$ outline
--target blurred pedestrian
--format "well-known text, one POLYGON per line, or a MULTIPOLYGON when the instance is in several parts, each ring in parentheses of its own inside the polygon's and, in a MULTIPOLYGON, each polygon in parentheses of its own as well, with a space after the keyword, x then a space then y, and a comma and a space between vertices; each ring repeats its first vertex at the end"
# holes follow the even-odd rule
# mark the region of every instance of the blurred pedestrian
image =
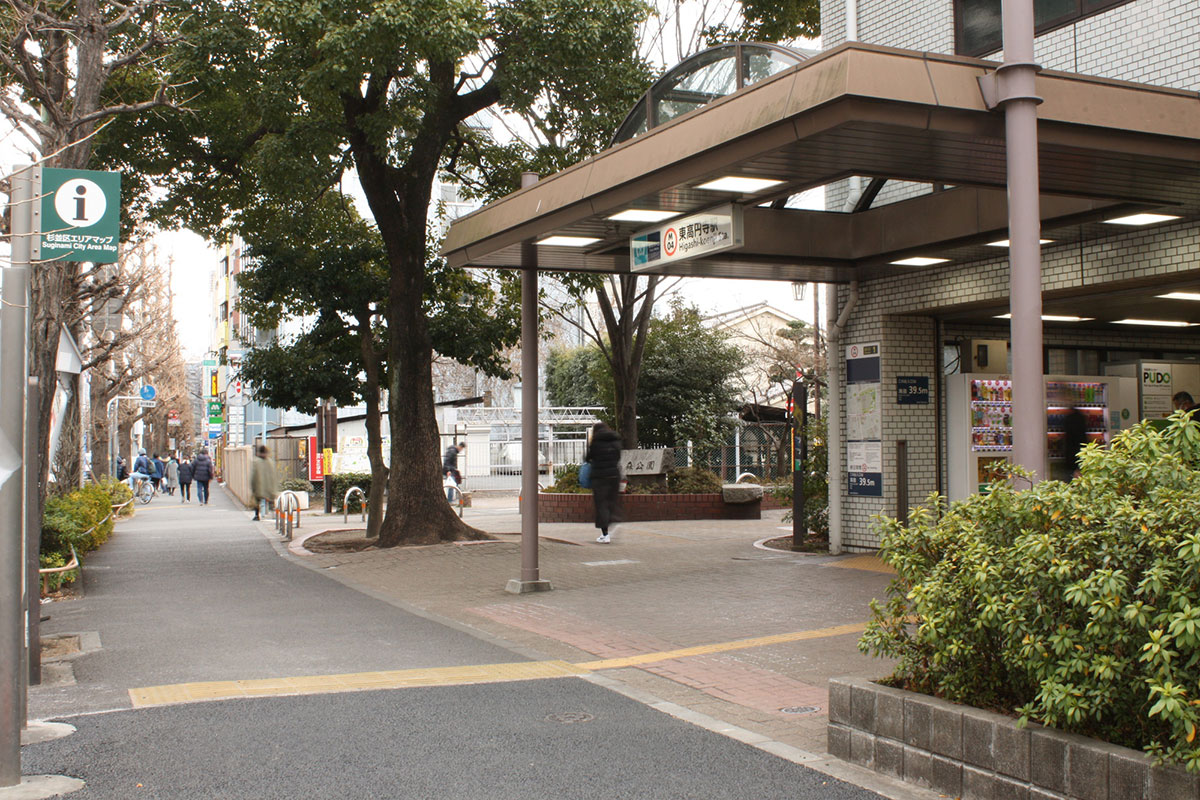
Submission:
POLYGON ((164 491, 164 482, 166 475, 165 463, 160 457, 158 453, 155 453, 152 459, 155 471, 154 476, 155 487, 160 492, 164 491))
POLYGON ((251 471, 251 490, 256 502, 254 520, 261 520, 261 515, 269 511, 271 503, 278 493, 278 478, 274 463, 269 457, 268 448, 264 445, 258 445, 251 471))
POLYGON ((442 473, 444 477, 448 475, 452 476, 456 485, 462 486, 462 477, 458 467, 458 457, 466 447, 465 441, 451 445, 447 448, 444 454, 442 469, 442 473))
POLYGON ((179 464, 174 453, 169 455, 166 466, 167 493, 173 497, 175 491, 179 486, 179 464))
POLYGON ((202 505, 207 505, 209 500, 209 483, 213 476, 213 463, 206 447, 202 447, 199 453, 195 456, 192 465, 193 478, 196 484, 196 493, 198 502, 202 505))
POLYGON ((595 526, 601 530, 597 541, 601 543, 611 543, 610 528, 617 519, 620 478, 621 438, 608 426, 602 422, 595 426, 584 460, 591 464, 591 482, 595 511, 595 526))

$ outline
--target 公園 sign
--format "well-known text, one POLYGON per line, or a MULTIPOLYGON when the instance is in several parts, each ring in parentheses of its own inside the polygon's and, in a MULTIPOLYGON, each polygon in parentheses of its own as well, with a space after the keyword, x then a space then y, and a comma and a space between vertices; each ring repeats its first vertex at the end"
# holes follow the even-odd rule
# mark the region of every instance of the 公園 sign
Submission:
POLYGON ((35 238, 34 259, 106 263, 117 262, 120 230, 120 173, 46 168, 35 170, 35 193, 43 199, 35 207, 35 228, 41 235, 35 238))
POLYGON ((709 255, 742 247, 744 240, 742 207, 731 204, 725 204, 709 210, 677 219, 636 233, 630 240, 630 268, 635 272, 651 270, 672 263, 709 255))

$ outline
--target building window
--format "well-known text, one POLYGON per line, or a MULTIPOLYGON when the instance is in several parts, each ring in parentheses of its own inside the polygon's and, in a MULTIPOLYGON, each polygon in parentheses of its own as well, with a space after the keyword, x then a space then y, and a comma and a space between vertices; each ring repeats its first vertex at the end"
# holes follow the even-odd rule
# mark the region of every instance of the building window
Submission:
MULTIPOLYGON (((954 0, 956 51, 960 55, 979 56, 994 53, 1002 49, 1001 14, 1002 0, 954 0)), ((1121 5, 1127 4, 1133 0, 1034 0, 1036 34, 1042 34, 1121 5)))

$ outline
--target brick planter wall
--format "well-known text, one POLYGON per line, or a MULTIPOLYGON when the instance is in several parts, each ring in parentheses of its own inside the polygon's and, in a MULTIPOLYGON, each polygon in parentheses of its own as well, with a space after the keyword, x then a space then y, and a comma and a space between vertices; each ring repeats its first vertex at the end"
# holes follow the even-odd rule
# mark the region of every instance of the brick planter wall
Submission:
MULTIPOLYGON (((761 518, 761 501, 739 504, 724 503, 721 493, 684 495, 666 494, 621 494, 621 516, 624 521, 641 521, 711 519, 742 520, 761 518)), ((594 522, 594 508, 591 494, 540 493, 538 497, 538 521, 544 523, 573 522, 594 522)))
POLYGON ((1200 796, 1200 778, 1175 767, 1154 767, 1150 758, 1141 752, 1033 724, 1018 729, 1015 719, 923 695, 887 687, 859 678, 836 678, 829 681, 828 749, 831 755, 881 773, 963 800, 1197 800, 1200 796))

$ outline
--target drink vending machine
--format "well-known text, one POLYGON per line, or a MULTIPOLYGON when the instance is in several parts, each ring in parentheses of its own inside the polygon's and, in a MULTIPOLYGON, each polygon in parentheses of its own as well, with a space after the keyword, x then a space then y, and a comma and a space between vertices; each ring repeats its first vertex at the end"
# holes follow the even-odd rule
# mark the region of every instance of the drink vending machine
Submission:
MULTIPOLYGON (((988 491, 998 463, 1011 461, 1014 427, 1011 377, 1004 375, 964 373, 946 376, 949 495, 951 500, 963 499, 970 494, 988 491)), ((1047 460, 1042 469, 1042 477, 1060 479, 1070 478, 1068 455, 1064 449, 1064 422, 1071 408, 1077 408, 1087 419, 1088 440, 1107 443, 1116 432, 1137 422, 1137 387, 1134 379, 1115 376, 1044 376, 1044 397, 1046 409, 1047 460)))

